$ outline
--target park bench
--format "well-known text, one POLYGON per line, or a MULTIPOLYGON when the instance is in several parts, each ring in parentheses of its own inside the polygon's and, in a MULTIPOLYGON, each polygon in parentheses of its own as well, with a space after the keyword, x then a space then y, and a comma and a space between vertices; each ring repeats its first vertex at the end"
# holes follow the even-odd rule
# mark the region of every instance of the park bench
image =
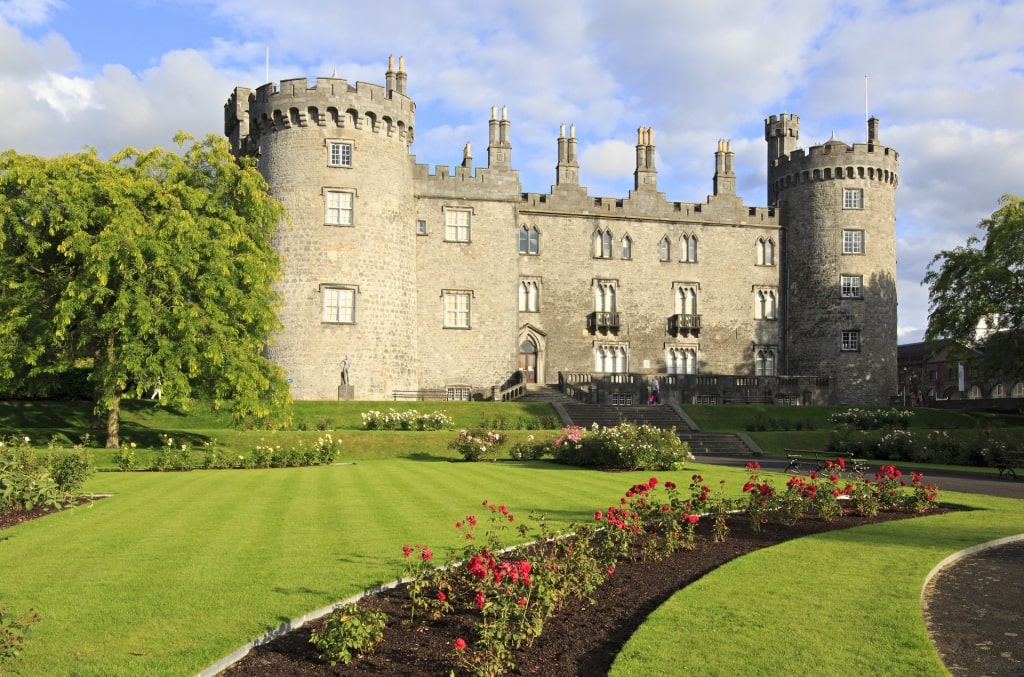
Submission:
POLYGON ((841 457, 845 463, 845 473, 860 474, 870 469, 867 460, 854 458, 852 454, 834 454, 813 450, 785 449, 786 457, 788 461, 786 472, 799 473, 802 466, 812 466, 813 470, 822 471, 826 469, 829 461, 835 462, 841 457))
POLYGON ((1002 477, 1004 473, 1017 479, 1016 470, 1018 468, 1024 469, 1024 451, 1018 450, 1005 452, 995 461, 995 466, 999 471, 999 476, 1002 477))
POLYGON ((421 389, 419 390, 402 390, 392 391, 394 401, 401 400, 447 400, 447 389, 421 389))

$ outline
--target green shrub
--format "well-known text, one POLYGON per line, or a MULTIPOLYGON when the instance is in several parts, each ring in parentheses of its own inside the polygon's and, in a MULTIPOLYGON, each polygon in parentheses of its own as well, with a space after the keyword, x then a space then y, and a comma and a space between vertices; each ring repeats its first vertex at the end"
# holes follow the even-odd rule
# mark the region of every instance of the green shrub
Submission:
POLYGON ((347 665, 355 658, 369 652, 383 639, 383 632, 388 616, 380 610, 360 609, 353 603, 334 610, 326 620, 322 632, 313 631, 309 642, 315 646, 321 659, 329 661, 332 666, 340 662, 347 665))
POLYGON ((471 431, 461 430, 457 438, 448 444, 448 448, 458 453, 467 461, 477 461, 486 456, 495 457, 499 448, 506 443, 508 437, 498 432, 481 427, 471 431))
POLYGON ((680 468, 686 460, 692 460, 688 444, 681 441, 674 429, 666 430, 645 424, 622 423, 618 426, 606 428, 595 427, 585 432, 577 427, 563 429, 563 434, 553 442, 555 449, 554 455, 557 462, 575 466, 632 470, 671 470, 680 468))
POLYGON ((94 471, 91 457, 82 445, 77 445, 69 451, 62 453, 52 453, 48 456, 47 463, 51 475, 59 490, 66 493, 72 493, 77 491, 81 488, 85 481, 94 471))

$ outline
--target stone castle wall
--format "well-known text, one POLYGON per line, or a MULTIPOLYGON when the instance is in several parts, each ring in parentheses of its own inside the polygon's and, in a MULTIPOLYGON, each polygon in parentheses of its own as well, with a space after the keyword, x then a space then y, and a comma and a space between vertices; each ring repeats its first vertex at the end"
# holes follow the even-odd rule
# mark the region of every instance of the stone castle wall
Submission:
POLYGON ((513 167, 509 120, 492 109, 486 165, 474 169, 468 145, 461 167, 417 165, 411 152, 416 104, 405 95, 405 71, 390 64, 384 87, 332 78, 288 80, 253 91, 238 87, 225 105, 225 131, 236 154, 255 156, 273 195, 284 203, 291 223, 276 234, 275 245, 284 258, 282 330, 267 354, 289 374, 295 399, 334 399, 340 396, 340 361, 351 357, 349 397, 388 400, 396 391, 455 388, 483 398, 518 370, 524 340, 538 346, 536 372, 539 382, 558 383, 559 373, 601 372, 600 351, 620 350, 624 361, 614 367, 639 382, 673 371, 670 352, 695 350, 698 374, 753 376, 758 349, 774 353, 773 374, 803 376, 827 385, 818 394, 799 393, 804 402, 884 403, 896 389, 895 223, 896 153, 877 144, 877 126, 866 144, 832 143, 803 150, 797 148, 799 118, 787 115, 765 121, 769 152, 769 207, 749 207, 736 195, 730 144, 719 141, 712 194, 703 202, 675 202, 658 190, 652 130, 638 130, 636 186, 625 198, 592 197, 578 182, 575 131, 557 139, 556 184, 548 194, 522 193, 518 173, 513 167), (334 286, 355 289, 355 322, 327 322, 323 320, 324 289, 334 286), (354 194, 353 225, 325 225, 324 192, 333 188, 354 194), (675 294, 678 287, 695 289, 699 324, 680 328, 675 294), (469 327, 446 327, 445 294, 469 296, 469 327), (452 209, 469 212, 469 241, 446 238, 445 214, 452 209), (844 229, 864 231, 866 252, 856 257, 840 254, 844 229), (331 140, 352 144, 351 167, 328 166, 327 149, 331 140), (615 322, 597 314, 597 285, 614 287, 615 322), (843 274, 864 277, 863 299, 841 298, 838 281, 843 274), (538 285, 537 310, 520 310, 519 287, 524 280, 538 285), (519 252, 521 228, 536 229, 539 245, 536 255, 519 252), (843 209, 843 188, 863 189, 863 209, 843 209), (840 351, 842 330, 860 331, 860 350, 840 351), (772 292, 777 303, 769 318, 762 317, 757 292, 772 292), (611 233, 610 257, 594 245, 595 234, 611 233), (771 261, 759 260, 758 246, 770 242, 771 261), (630 256, 621 255, 624 237, 630 238, 630 256), (697 240, 695 261, 684 240, 697 240), (668 241, 668 260, 663 260, 662 240, 668 241))

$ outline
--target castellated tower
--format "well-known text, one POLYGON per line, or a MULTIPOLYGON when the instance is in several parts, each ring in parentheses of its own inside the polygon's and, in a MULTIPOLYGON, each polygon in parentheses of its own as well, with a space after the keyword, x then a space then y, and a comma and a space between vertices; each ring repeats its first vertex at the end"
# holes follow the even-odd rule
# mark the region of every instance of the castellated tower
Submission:
POLYGON ((359 82, 354 86, 339 78, 318 78, 312 87, 305 77, 267 84, 253 90, 238 86, 225 104, 225 131, 236 155, 255 156, 272 195, 284 204, 290 223, 281 225, 273 243, 283 258, 284 275, 278 286, 284 300, 279 316, 284 326, 267 353, 287 373, 295 399, 386 399, 392 390, 416 387, 416 331, 412 328, 416 299, 415 239, 410 232, 415 220, 412 177, 414 160, 408 151, 413 139, 415 104, 406 95, 406 76, 401 59, 397 71, 391 59, 383 86, 359 82), (346 384, 341 362, 349 358, 346 384))
POLYGON ((798 149, 799 117, 783 113, 765 120, 765 137, 768 144, 768 206, 779 208, 782 231, 781 263, 786 302, 782 318, 786 363, 780 366, 786 374, 827 379, 832 401, 837 404, 884 404, 897 389, 897 319, 895 229, 895 193, 898 182, 898 152, 879 143, 877 118, 867 121, 867 142, 850 145, 836 140, 804 150, 798 149))

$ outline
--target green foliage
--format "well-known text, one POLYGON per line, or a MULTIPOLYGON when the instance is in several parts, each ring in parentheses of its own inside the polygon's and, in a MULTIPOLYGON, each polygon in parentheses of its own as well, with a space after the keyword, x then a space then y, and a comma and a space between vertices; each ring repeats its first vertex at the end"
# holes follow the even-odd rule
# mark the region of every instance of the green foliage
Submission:
POLYGON ((46 458, 46 463, 59 490, 65 493, 72 493, 77 492, 88 478, 95 471, 90 453, 81 445, 77 445, 70 450, 66 451, 54 451, 46 458))
POLYGON ((388 617, 383 611, 360 608, 353 603, 334 610, 326 620, 322 631, 311 633, 310 643, 315 646, 321 659, 329 661, 332 666, 340 662, 347 665, 355 658, 370 652, 383 638, 383 632, 388 617))
POLYGON ((19 614, 12 613, 6 605, 0 605, 0 673, 7 672, 3 668, 4 663, 8 664, 18 657, 26 640, 31 636, 31 625, 40 621, 40 616, 33 610, 19 614))
POLYGON ((539 440, 535 440, 532 434, 524 440, 515 443, 509 450, 509 457, 515 460, 539 460, 547 456, 553 456, 554 450, 553 439, 539 440))
POLYGON ((404 430, 429 431, 446 429, 453 425, 452 419, 443 411, 437 411, 421 414, 415 409, 400 411, 390 408, 386 414, 376 410, 362 413, 363 427, 368 430, 404 430))
POLYGON ((103 162, 93 149, 48 160, 7 151, 0 154, 0 272, 5 291, 0 300, 5 321, 0 328, 0 389, 10 392, 16 383, 52 379, 88 364, 96 414, 107 419, 107 447, 118 448, 120 401, 127 393, 138 397, 160 384, 166 403, 187 406, 197 396, 231 410, 238 419, 265 419, 288 403, 288 391, 280 370, 261 355, 267 338, 280 326, 276 316, 278 297, 272 286, 280 274, 280 261, 269 240, 284 214, 282 207, 266 193, 266 184, 252 165, 236 163, 225 140, 212 136, 197 142, 181 133, 176 139, 185 152, 126 150, 103 162))
POLYGON ((847 426, 860 430, 873 430, 898 427, 906 428, 914 414, 914 411, 903 409, 866 409, 853 408, 832 414, 829 418, 829 422, 836 426, 847 426))
POLYGON ((1008 194, 999 199, 1000 208, 978 224, 983 236, 971 235, 964 246, 942 251, 933 258, 923 282, 929 287, 929 322, 926 334, 926 340, 951 339, 946 345, 952 352, 952 359, 962 359, 970 348, 982 348, 982 372, 1018 376, 1024 374, 1024 297, 1020 292, 1022 287, 1021 271, 1024 266, 1024 199, 1008 194), (978 342, 975 334, 980 325, 1005 331, 978 342))
POLYGON ((671 470, 679 468, 687 460, 692 460, 688 444, 681 442, 674 429, 666 430, 645 424, 622 423, 618 426, 606 428, 595 427, 586 431, 574 426, 563 430, 562 435, 554 440, 555 461, 573 466, 635 470, 671 470))
POLYGON ((508 437, 500 432, 483 428, 478 428, 474 430, 461 430, 456 438, 449 443, 448 448, 458 453, 467 461, 477 461, 488 456, 492 461, 496 458, 497 452, 507 441, 508 437))

